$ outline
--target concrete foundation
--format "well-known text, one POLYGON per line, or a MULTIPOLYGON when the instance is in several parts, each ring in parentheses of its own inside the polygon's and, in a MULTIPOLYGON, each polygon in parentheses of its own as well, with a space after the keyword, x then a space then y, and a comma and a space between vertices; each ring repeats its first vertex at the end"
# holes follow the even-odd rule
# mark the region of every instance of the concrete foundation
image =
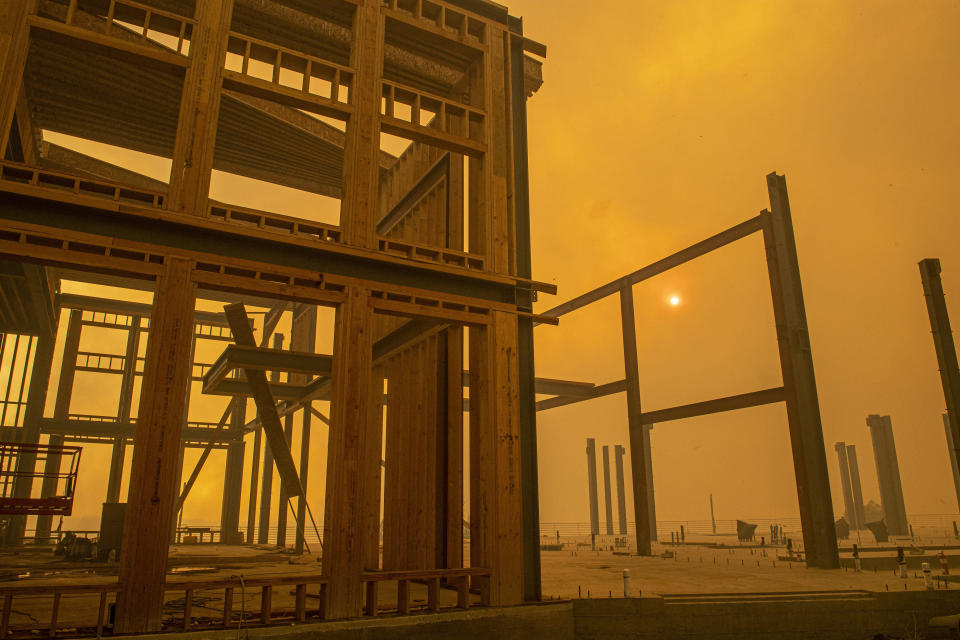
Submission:
MULTIPOLYGON (((554 640, 631 640, 714 639, 722 638, 755 639, 759 638, 845 640, 887 634, 901 638, 906 630, 924 633, 930 618, 960 612, 960 590, 877 593, 862 591, 654 596, 628 599, 616 598, 585 599, 536 605, 425 615, 244 629, 243 634, 252 640, 305 640, 318 637, 327 640, 430 639, 434 638, 554 640)), ((175 634, 199 640, 235 640, 237 629, 175 634)), ((169 639, 173 634, 137 637, 142 640, 169 639)))

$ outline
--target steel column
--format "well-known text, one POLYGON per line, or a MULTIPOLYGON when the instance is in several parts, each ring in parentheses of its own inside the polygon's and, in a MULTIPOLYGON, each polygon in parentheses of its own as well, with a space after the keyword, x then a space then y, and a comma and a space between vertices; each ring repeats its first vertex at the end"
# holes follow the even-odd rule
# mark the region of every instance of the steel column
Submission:
POLYGON ((793 454, 804 543, 808 565, 820 568, 839 568, 839 560, 830 487, 811 347, 808 333, 797 252, 785 178, 772 172, 766 177, 772 210, 761 215, 784 387, 787 413, 793 454))

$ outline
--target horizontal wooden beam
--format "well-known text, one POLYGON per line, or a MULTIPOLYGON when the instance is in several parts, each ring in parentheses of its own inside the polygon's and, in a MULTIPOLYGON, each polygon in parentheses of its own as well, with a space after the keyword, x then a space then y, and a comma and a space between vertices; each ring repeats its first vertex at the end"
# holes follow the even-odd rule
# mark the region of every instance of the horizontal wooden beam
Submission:
POLYGON ((672 269, 761 230, 761 216, 756 216, 658 261, 542 313, 541 315, 559 317, 618 292, 623 283, 633 285, 672 269))

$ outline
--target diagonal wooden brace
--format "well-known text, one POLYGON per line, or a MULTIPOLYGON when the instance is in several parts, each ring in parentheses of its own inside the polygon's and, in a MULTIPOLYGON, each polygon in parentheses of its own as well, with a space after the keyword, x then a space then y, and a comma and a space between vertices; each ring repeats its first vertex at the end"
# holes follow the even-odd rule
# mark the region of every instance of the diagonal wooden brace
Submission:
MULTIPOLYGON (((283 429, 279 414, 264 371, 253 369, 244 369, 250 391, 259 413, 264 433, 271 450, 275 464, 288 496, 300 496, 303 490, 283 429)), ((241 302, 225 305, 224 312, 237 345, 257 347, 245 308, 241 302)))

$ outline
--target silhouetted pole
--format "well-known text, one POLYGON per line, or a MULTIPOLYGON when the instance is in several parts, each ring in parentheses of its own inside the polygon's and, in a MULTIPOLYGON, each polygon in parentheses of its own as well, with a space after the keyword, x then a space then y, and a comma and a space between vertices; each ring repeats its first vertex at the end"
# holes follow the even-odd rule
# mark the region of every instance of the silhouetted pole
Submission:
POLYGON ((871 434, 874 452, 884 520, 890 534, 904 536, 909 534, 909 525, 907 521, 896 449, 892 431, 892 424, 890 416, 869 415, 866 420, 871 434))
POLYGON ((957 451, 951 428, 949 417, 947 413, 943 413, 942 418, 951 465, 955 490, 958 497, 958 502, 960 502, 960 464, 958 464, 957 451))
POLYGON ((595 439, 587 438, 587 457, 590 519, 591 535, 599 534, 599 515, 598 500, 597 477, 597 469, 595 445, 595 439))
POLYGON ((847 452, 847 447, 846 443, 841 441, 835 443, 834 447, 837 454, 840 472, 842 494, 844 502, 845 512, 845 516, 852 529, 860 529, 857 525, 853 498, 853 494, 847 452))
POLYGON ((797 483, 798 501, 808 566, 822 568, 839 568, 839 559, 824 440, 796 246, 785 178, 772 172, 767 179, 771 210, 762 214, 763 233, 777 333, 787 413, 797 483))
POLYGON ((605 445, 602 448, 603 469, 604 479, 605 501, 606 535, 614 535, 613 521, 612 500, 609 455, 609 447, 605 445))
POLYGON ((618 513, 619 535, 627 535, 627 521, 623 459, 626 449, 620 445, 615 445, 615 463, 618 501, 618 513))
POLYGON ((714 506, 712 492, 709 497, 710 499, 710 510, 712 530, 713 535, 716 535, 717 530, 716 527, 716 522, 714 512, 714 506))
MULTIPOLYGON (((945 296, 940 275, 941 267, 939 259, 926 259, 919 262, 919 266, 932 334, 940 371, 940 375, 945 399, 950 437, 948 441, 954 459, 960 457, 958 450, 960 443, 960 370, 945 301, 945 296)), ((954 481, 958 506, 960 506, 960 478, 956 467, 953 467, 954 481)))
POLYGON ((865 522, 865 509, 863 499, 861 481, 859 470, 858 459, 855 445, 847 445, 847 457, 849 468, 857 528, 856 529, 863 529, 865 522))
POLYGON ((631 454, 631 465, 638 555, 651 555, 650 516, 648 478, 648 469, 644 426, 642 422, 641 400, 639 386, 639 369, 636 338, 636 329, 632 285, 628 282, 621 282, 620 294, 623 349, 624 353, 625 383, 631 454))

